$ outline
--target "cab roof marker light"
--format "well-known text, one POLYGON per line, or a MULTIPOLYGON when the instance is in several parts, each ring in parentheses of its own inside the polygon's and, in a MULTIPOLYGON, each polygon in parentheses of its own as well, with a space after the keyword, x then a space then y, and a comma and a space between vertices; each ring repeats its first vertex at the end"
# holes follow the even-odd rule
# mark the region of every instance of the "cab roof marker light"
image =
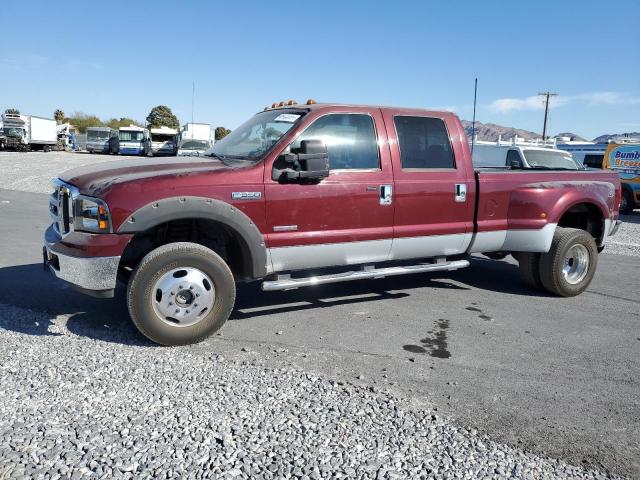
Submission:
POLYGON ((295 100, 291 99, 287 102, 287 105, 294 105, 298 103, 295 100))
POLYGON ((312 99, 308 99, 306 103, 306 105, 312 105, 317 103, 316 101, 312 99))

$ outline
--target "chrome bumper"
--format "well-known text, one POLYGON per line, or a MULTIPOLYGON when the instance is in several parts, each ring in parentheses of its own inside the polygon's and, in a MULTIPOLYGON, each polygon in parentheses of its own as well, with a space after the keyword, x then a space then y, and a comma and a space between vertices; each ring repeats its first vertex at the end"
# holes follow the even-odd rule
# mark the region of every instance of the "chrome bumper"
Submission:
POLYGON ((76 257, 60 253, 52 250, 51 245, 45 242, 43 249, 43 260, 45 269, 51 271, 56 277, 69 283, 77 289, 90 295, 102 297, 112 297, 116 286, 117 272, 121 256, 105 257, 76 257))
POLYGON ((609 234, 609 236, 615 235, 619 228, 622 223, 622 221, 618 219, 614 223, 609 234))

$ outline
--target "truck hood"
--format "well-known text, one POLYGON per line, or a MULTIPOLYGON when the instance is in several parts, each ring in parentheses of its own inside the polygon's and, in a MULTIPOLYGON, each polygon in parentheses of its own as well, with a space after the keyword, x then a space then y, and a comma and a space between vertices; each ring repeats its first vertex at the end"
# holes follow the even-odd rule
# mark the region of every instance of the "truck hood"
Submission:
POLYGON ((60 175, 61 180, 77 187, 81 193, 93 196, 101 197, 114 187, 125 183, 140 182, 150 178, 167 177, 180 178, 197 175, 214 173, 232 169, 218 160, 208 157, 170 157, 165 159, 155 158, 145 158, 118 160, 83 166, 69 170, 60 175))

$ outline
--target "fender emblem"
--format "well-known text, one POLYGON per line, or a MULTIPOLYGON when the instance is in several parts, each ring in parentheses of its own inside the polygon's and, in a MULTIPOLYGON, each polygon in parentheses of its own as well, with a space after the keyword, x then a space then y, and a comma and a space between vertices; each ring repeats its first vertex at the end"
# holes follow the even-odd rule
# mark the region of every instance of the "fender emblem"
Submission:
POLYGON ((232 199, 235 200, 256 200, 261 199, 261 192, 232 192, 232 199))

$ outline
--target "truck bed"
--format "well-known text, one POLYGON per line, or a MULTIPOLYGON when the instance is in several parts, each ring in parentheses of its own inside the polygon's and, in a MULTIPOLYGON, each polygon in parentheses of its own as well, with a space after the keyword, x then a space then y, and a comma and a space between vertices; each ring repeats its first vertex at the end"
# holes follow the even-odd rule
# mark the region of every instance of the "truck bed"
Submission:
POLYGON ((469 247, 470 252, 503 250, 518 251, 546 251, 551 238, 544 229, 552 232, 559 223, 563 213, 572 208, 598 209, 603 221, 603 241, 606 236, 613 221, 609 213, 617 210, 615 203, 617 198, 615 189, 618 179, 616 174, 600 170, 584 170, 578 171, 568 170, 540 171, 485 168, 475 169, 475 206, 474 239, 469 247))

